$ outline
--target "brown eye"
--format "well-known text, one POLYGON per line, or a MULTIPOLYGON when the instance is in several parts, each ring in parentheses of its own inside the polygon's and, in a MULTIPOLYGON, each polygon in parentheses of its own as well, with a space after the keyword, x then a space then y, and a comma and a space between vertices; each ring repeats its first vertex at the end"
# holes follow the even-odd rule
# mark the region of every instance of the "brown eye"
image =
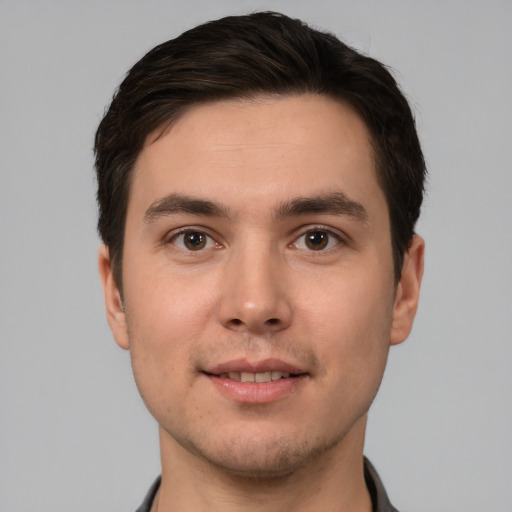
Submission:
POLYGON ((174 235, 168 242, 182 251, 191 252, 198 252, 204 250, 221 247, 212 237, 201 231, 195 231, 191 230, 189 231, 183 231, 180 233, 174 235))
POLYGON ((320 252, 329 250, 334 248, 342 243, 342 239, 335 233, 328 229, 324 229, 319 227, 306 231, 293 242, 292 245, 295 249, 306 251, 320 252))
POLYGON ((329 239, 329 234, 324 231, 310 231, 304 235, 305 239, 305 243, 308 248, 312 250, 316 250, 316 251, 324 249, 328 245, 329 239))
POLYGON ((207 241, 207 238, 205 234, 200 232, 188 232, 183 234, 183 243, 186 248, 192 251, 202 250, 206 245, 207 241))

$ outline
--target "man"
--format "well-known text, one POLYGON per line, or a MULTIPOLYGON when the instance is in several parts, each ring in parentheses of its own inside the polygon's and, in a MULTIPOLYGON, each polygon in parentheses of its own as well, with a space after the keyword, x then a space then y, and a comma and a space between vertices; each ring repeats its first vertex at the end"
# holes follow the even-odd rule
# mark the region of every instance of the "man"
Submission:
POLYGON ((197 27, 147 53, 128 73, 99 127, 95 144, 102 245, 98 256, 108 320, 118 345, 130 351, 135 379, 142 398, 159 425, 162 473, 138 511, 393 511, 376 472, 362 455, 367 413, 381 381, 390 346, 403 342, 411 330, 418 302, 423 265, 424 241, 414 233, 423 195, 425 167, 410 108, 388 71, 378 62, 355 52, 331 35, 313 30, 300 22, 273 12, 226 18, 197 27))

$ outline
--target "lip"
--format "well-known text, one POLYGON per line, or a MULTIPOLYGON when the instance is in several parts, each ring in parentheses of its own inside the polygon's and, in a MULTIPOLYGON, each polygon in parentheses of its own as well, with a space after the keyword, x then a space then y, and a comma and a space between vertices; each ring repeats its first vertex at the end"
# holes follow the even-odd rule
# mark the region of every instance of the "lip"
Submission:
POLYGON ((242 404, 266 404, 281 400, 295 392, 307 379, 307 374, 302 374, 295 377, 284 378, 279 380, 262 383, 248 382, 238 382, 230 379, 204 373, 204 374, 220 393, 229 399, 242 404))
POLYGON ((203 374, 216 389, 225 397, 240 404, 267 404, 281 400, 292 394, 305 383, 309 376, 309 373, 293 365, 278 359, 268 359, 260 361, 250 361, 246 359, 237 359, 218 364, 202 371, 203 374), (294 376, 273 381, 261 383, 251 382, 239 382, 219 375, 234 372, 243 372, 256 373, 275 371, 292 374, 294 376))
POLYGON ((278 371, 298 375, 309 373, 307 371, 291 364, 285 362, 279 359, 272 358, 259 361, 250 361, 244 358, 240 359, 232 360, 215 365, 204 369, 203 371, 208 374, 215 375, 219 375, 223 373, 236 372, 244 372, 255 373, 271 371, 278 371))

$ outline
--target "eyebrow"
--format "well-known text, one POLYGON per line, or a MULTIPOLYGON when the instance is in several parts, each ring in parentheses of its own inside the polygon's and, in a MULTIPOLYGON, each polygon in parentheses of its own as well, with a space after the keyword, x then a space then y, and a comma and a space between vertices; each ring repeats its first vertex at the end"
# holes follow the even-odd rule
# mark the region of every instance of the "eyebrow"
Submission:
MULTIPOLYGON (((343 192, 333 192, 309 197, 298 197, 283 203, 275 209, 274 216, 276 222, 291 217, 296 217, 315 214, 338 215, 348 216, 365 223, 369 218, 366 210, 361 203, 351 200, 343 192)), ((231 216, 228 208, 220 204, 206 200, 178 194, 171 194, 152 203, 146 211, 144 217, 144 222, 149 223, 162 217, 180 214, 190 214, 199 216, 228 218, 231 216)))
POLYGON ((275 216, 276 220, 281 220, 288 217, 293 217, 314 214, 341 215, 348 216, 362 222, 367 222, 368 218, 367 212, 362 204, 350 199, 343 192, 333 192, 310 197, 298 197, 284 203, 277 208, 275 212, 275 216))
POLYGON ((162 217, 180 214, 188 214, 211 217, 229 217, 229 212, 227 208, 219 204, 206 200, 200 199, 178 194, 171 194, 152 203, 146 211, 144 217, 144 222, 148 223, 162 217))

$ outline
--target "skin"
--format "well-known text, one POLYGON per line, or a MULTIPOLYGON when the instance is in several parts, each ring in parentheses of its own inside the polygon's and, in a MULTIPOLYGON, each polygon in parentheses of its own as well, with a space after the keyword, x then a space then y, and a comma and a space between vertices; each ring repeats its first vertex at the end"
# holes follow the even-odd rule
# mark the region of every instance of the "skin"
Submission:
POLYGON ((159 423, 162 458, 162 484, 158 497, 158 512, 189 510, 280 510, 371 511, 371 505, 363 476, 362 455, 367 412, 380 384, 390 346, 404 341, 410 332, 417 307, 423 267, 424 240, 416 236, 407 254, 400 282, 395 286, 388 211, 385 198, 376 180, 373 154, 366 125, 350 106, 322 96, 299 96, 218 102, 192 108, 165 133, 152 134, 138 157, 129 197, 123 259, 123 300, 113 278, 107 247, 100 248, 99 265, 105 296, 107 317, 117 343, 130 351, 136 383, 148 408, 159 423), (254 393, 248 402, 227 392, 206 371, 233 359, 258 363, 273 358, 300 369, 301 377, 263 403, 254 393), (191 212, 190 198, 216 204, 216 211, 191 212), (315 199, 301 208, 293 208, 304 198, 315 199))

